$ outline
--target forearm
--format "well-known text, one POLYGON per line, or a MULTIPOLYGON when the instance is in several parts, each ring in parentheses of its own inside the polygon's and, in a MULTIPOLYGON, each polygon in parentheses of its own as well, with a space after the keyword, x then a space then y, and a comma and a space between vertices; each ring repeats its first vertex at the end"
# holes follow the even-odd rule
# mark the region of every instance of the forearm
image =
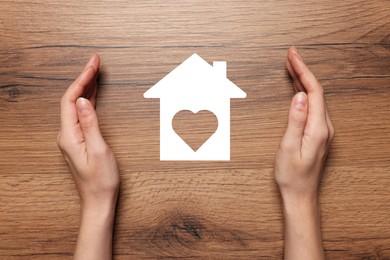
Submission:
POLYGON ((313 259, 318 260, 325 259, 322 241, 320 219, 320 210, 317 198, 313 197, 297 198, 293 196, 282 196, 283 198, 284 226, 285 224, 285 260, 309 260, 313 259))
POLYGON ((106 260, 112 258, 112 237, 115 214, 115 205, 110 205, 109 207, 103 208, 82 208, 81 215, 80 227, 77 244, 74 256, 75 260, 81 259, 85 260, 92 259, 97 260, 102 259, 106 260))

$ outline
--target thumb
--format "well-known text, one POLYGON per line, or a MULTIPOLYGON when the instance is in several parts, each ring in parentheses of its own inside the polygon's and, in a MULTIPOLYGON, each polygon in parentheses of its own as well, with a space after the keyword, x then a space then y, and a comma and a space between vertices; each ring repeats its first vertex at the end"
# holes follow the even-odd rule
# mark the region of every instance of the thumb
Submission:
POLYGON ((285 133, 283 138, 285 143, 287 143, 289 147, 300 148, 307 120, 308 112, 308 101, 306 93, 302 92, 298 92, 293 98, 290 106, 288 120, 288 125, 285 133))
POLYGON ((95 110, 90 101, 87 99, 81 97, 76 100, 76 106, 79 120, 84 137, 86 145, 87 151, 97 151, 106 145, 99 128, 97 115, 95 110))

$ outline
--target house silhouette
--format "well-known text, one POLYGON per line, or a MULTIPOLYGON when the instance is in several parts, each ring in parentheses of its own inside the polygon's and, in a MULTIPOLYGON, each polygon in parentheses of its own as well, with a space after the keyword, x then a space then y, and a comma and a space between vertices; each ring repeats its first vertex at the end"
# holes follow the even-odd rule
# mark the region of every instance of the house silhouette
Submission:
POLYGON ((160 160, 230 160, 230 98, 245 98, 247 94, 229 80, 226 76, 226 62, 222 61, 215 61, 212 66, 195 53, 172 71, 152 87, 144 93, 144 98, 160 98, 160 160), (218 120, 218 127, 214 134, 195 152, 177 135, 172 126, 173 117, 181 110, 189 110, 195 113, 201 110, 208 110, 215 114, 218 120))

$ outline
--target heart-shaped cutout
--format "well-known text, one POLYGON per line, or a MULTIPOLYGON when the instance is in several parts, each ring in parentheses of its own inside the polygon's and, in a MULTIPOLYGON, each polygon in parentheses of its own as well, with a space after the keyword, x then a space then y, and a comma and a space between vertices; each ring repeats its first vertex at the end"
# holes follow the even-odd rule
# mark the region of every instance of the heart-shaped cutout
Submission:
POLYGON ((172 121, 172 125, 175 132, 182 138, 184 142, 192 148, 192 150, 196 152, 215 132, 218 126, 218 120, 214 113, 210 111, 206 110, 202 110, 195 113, 191 111, 187 110, 182 110, 176 113, 172 121))

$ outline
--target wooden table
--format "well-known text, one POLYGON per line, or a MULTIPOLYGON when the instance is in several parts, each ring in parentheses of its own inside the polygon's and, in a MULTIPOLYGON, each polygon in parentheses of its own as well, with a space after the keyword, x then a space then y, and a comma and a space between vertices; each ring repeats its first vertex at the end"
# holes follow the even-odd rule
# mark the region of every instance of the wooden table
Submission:
POLYGON ((282 215, 279 195, 272 177, 275 151, 286 125, 287 111, 293 92, 284 62, 288 46, 295 45, 325 88, 327 102, 336 131, 336 137, 324 171, 321 194, 322 228, 327 259, 390 259, 390 6, 387 0, 365 1, 318 1, 240 1, 236 0, 216 1, 73 1, 0 1, 0 259, 71 259, 78 232, 79 209, 78 194, 69 171, 55 142, 59 126, 59 101, 62 94, 77 75, 92 53, 97 52, 102 59, 100 85, 97 109, 103 134, 117 156, 121 170, 121 187, 114 238, 114 259, 281 259, 283 243, 282 215), (247 93, 247 99, 231 99, 231 162, 168 162, 159 160, 159 99, 143 99, 143 93, 193 53, 197 53, 207 61, 227 60, 228 78, 247 93))

